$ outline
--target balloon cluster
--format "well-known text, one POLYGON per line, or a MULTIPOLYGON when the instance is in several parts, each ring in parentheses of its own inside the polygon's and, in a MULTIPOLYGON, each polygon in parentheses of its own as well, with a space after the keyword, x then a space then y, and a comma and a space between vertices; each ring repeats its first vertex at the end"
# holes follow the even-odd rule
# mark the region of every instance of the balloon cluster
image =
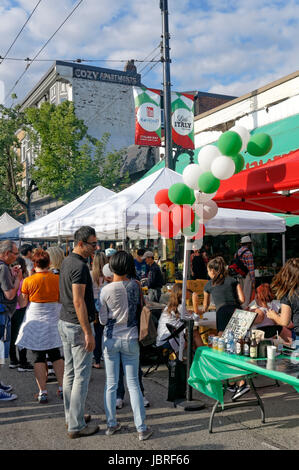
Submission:
POLYGON ((161 211, 154 216, 153 224, 164 238, 173 238, 181 231, 185 236, 199 239, 203 237, 205 232, 204 222, 216 216, 219 208, 213 199, 220 185, 220 181, 228 179, 243 169, 245 164, 244 157, 239 153, 245 150, 253 156, 264 156, 272 149, 272 140, 269 135, 262 133, 251 136, 248 130, 241 126, 234 126, 231 130, 222 134, 216 145, 205 145, 198 154, 198 164, 190 164, 183 170, 183 183, 175 183, 168 189, 159 190, 155 197, 155 202, 161 211))

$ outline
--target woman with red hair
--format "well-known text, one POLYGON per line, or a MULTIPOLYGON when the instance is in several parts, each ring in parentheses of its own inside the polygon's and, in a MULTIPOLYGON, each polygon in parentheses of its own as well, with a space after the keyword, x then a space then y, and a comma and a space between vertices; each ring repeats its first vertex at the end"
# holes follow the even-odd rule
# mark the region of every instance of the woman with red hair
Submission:
POLYGON ((292 332, 287 328, 279 325, 273 320, 267 317, 267 312, 269 309, 274 310, 278 316, 280 309, 280 300, 275 300, 274 295, 269 284, 265 283, 259 286, 256 290, 256 294, 255 299, 249 306, 250 310, 254 310, 258 314, 255 323, 257 329, 264 331, 265 335, 265 338, 270 338, 274 336, 278 333, 284 341, 291 342, 292 332))
POLYGON ((34 264, 34 274, 24 279, 22 286, 20 300, 19 302, 21 307, 28 305, 23 323, 22 324, 16 342, 19 348, 31 349, 35 357, 34 368, 36 381, 39 388, 38 401, 43 404, 48 402, 48 395, 46 385, 47 377, 46 354, 52 363, 59 386, 57 394, 60 398, 63 398, 62 387, 64 364, 59 348, 63 345, 58 330, 58 323, 61 306, 59 303, 59 276, 49 271, 50 261, 49 253, 41 249, 37 249, 34 253, 32 260, 34 264))

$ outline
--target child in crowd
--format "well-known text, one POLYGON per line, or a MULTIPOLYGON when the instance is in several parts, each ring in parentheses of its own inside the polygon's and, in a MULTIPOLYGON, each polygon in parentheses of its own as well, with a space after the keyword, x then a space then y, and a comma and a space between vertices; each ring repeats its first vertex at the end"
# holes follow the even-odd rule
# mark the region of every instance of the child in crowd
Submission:
POLYGON ((277 332, 283 340, 288 343, 292 343, 292 334, 290 329, 288 329, 292 327, 292 324, 288 325, 289 328, 278 325, 275 321, 267 317, 267 312, 269 309, 273 310, 278 314, 280 310, 280 301, 274 299, 274 295, 269 284, 265 283, 259 286, 256 290, 255 300, 249 304, 249 309, 254 311, 258 314, 255 321, 256 329, 262 330, 265 334, 265 338, 270 338, 276 336, 277 332))

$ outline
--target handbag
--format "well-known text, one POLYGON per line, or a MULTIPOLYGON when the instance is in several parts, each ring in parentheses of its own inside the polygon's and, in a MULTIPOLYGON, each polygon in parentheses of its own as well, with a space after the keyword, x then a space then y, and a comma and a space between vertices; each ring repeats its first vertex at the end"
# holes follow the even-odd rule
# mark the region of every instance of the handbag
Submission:
POLYGON ((150 310, 147 306, 143 306, 142 311, 141 309, 139 328, 139 341, 142 345, 143 346, 148 346, 154 343, 155 343, 157 336, 157 330, 150 310))

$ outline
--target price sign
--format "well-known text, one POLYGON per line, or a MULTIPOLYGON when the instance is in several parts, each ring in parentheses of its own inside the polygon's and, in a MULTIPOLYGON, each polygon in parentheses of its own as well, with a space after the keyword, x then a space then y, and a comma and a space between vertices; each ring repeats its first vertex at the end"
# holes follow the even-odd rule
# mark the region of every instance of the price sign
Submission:
POLYGON ((228 331, 232 331, 236 340, 241 337, 244 338, 247 332, 251 327, 255 319, 257 314, 255 312, 242 310, 240 309, 236 309, 233 314, 222 336, 226 341, 228 331))

